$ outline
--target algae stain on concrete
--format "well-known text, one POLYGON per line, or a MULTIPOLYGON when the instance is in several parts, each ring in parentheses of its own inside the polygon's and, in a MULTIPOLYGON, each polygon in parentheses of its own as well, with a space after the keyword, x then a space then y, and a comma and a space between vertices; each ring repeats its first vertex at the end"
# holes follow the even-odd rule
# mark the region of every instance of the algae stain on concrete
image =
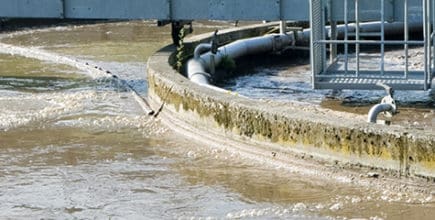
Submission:
POLYGON ((239 135, 279 144, 288 147, 293 147, 297 144, 301 144, 317 148, 321 148, 344 155, 348 155, 366 156, 374 158, 378 158, 387 161, 395 160, 401 164, 399 169, 402 174, 409 174, 410 167, 413 163, 417 163, 429 169, 434 169, 435 165, 434 158, 434 152, 425 151, 434 147, 423 147, 428 143, 409 138, 405 135, 387 134, 381 134, 346 128, 338 128, 323 124, 315 123, 307 121, 290 119, 285 117, 254 110, 224 102, 215 100, 209 97, 204 99, 187 90, 180 91, 173 91, 166 86, 156 86, 153 87, 159 97, 166 97, 166 103, 174 106, 177 111, 189 111, 194 112, 201 118, 214 119, 216 125, 230 132, 235 132, 239 135), (410 149, 414 149, 412 155, 410 155, 410 149))
MULTIPOLYGON (((166 76, 149 77, 150 89, 167 104, 173 105, 174 109, 179 112, 192 112, 197 114, 199 119, 206 120, 214 120, 215 129, 228 131, 241 136, 278 144, 284 147, 294 147, 302 145, 309 146, 313 149, 326 150, 338 155, 379 159, 387 162, 396 161, 401 165, 397 170, 408 175, 411 165, 418 164, 433 171, 435 170, 435 154, 433 139, 424 140, 400 133, 379 132, 375 130, 366 130, 365 126, 355 127, 343 127, 326 123, 321 123, 295 116, 286 116, 276 113, 269 112, 249 106, 230 101, 232 99, 221 99, 218 95, 214 96, 202 94, 190 85, 184 84, 172 90, 170 85, 177 82, 165 79, 166 76)), ((192 42, 186 45, 186 52, 191 53, 192 47, 200 42, 192 42)), ((260 103, 253 103, 254 106, 260 103)), ((203 123, 209 125, 211 123, 203 123)))

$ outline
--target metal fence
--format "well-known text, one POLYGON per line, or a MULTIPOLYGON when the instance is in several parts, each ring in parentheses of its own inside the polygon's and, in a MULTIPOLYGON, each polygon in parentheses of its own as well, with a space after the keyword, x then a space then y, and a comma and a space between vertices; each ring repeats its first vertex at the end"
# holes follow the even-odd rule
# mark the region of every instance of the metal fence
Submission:
POLYGON ((312 68, 313 88, 318 89, 380 89, 376 84, 384 83, 398 90, 426 90, 430 89, 433 73, 434 60, 432 52, 435 38, 431 26, 435 24, 433 14, 435 4, 428 0, 415 1, 411 0, 394 1, 384 0, 310 0, 310 14, 312 31, 311 38, 312 68), (416 40, 410 38, 410 33, 420 33, 416 40), (324 55, 328 49, 330 53, 329 62, 324 55), (398 9, 404 10, 399 17, 396 13, 398 9), (416 61, 420 56, 423 62, 416 61), (325 23, 329 23, 329 26, 321 26, 325 23), (386 49, 392 49, 388 54, 386 49), (341 52, 337 53, 339 47, 341 52))

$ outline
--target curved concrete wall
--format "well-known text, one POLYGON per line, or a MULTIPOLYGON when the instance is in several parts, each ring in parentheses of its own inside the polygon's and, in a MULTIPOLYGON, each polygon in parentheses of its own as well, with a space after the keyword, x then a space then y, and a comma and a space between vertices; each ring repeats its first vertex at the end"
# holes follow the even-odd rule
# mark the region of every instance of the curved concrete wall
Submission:
MULTIPOLYGON (((165 123, 175 130, 182 132, 189 137, 213 144, 218 144, 256 153, 261 157, 274 157, 283 161, 292 159, 292 155, 307 155, 315 160, 352 167, 368 166, 391 172, 398 175, 417 176, 435 180, 435 135, 433 130, 415 130, 398 126, 386 126, 367 123, 365 116, 328 110, 315 106, 308 106, 295 103, 290 103, 256 100, 238 96, 229 92, 220 92, 194 84, 173 69, 170 64, 176 47, 168 46, 159 51, 149 59, 147 69, 149 88, 149 100, 152 107, 157 110, 164 103, 163 111, 160 116, 165 123)), ((219 33, 221 38, 235 40, 261 33, 259 26, 240 28, 219 33)), ((194 45, 208 40, 209 34, 196 37, 187 43, 194 45)))

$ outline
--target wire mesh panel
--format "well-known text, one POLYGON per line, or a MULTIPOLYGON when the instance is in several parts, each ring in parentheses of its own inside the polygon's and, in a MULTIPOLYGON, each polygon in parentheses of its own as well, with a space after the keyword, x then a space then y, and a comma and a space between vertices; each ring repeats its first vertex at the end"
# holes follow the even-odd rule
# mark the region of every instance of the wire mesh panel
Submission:
POLYGON ((431 9, 435 7, 431 0, 403 0, 399 1, 379 0, 311 0, 311 13, 312 43, 311 48, 313 83, 314 89, 379 89, 376 83, 385 83, 398 90, 429 90, 433 75, 433 65, 434 61, 431 50, 435 41, 431 28, 435 23, 431 9), (328 46, 331 52, 329 62, 326 58, 325 52, 328 46), (325 36, 325 29, 329 34, 325 36), (328 21, 329 27, 325 25, 328 21), (401 13, 396 12, 401 9, 401 13))

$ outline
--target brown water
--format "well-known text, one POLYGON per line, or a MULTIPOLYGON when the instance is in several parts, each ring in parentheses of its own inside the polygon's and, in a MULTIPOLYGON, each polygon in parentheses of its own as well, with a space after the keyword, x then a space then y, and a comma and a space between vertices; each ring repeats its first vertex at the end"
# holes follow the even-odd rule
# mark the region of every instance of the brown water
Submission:
MULTIPOLYGON (((299 173, 249 160, 233 151, 217 149, 191 141, 170 131, 156 119, 147 117, 131 94, 112 80, 66 65, 59 57, 68 57, 111 71, 142 94, 146 95, 145 65, 147 57, 157 49, 170 42, 169 28, 158 28, 150 21, 58 27, 40 30, 31 30, 3 35, 1 42, 24 47, 30 53, 36 49, 56 53, 52 62, 12 55, 6 50, 0 58, 0 219, 85 219, 89 218, 104 219, 220 219, 224 218, 251 219, 306 219, 345 218, 432 219, 435 214, 435 204, 431 194, 410 194, 307 176, 299 173)), ((197 33, 232 26, 227 23, 203 22, 195 24, 197 33)))

